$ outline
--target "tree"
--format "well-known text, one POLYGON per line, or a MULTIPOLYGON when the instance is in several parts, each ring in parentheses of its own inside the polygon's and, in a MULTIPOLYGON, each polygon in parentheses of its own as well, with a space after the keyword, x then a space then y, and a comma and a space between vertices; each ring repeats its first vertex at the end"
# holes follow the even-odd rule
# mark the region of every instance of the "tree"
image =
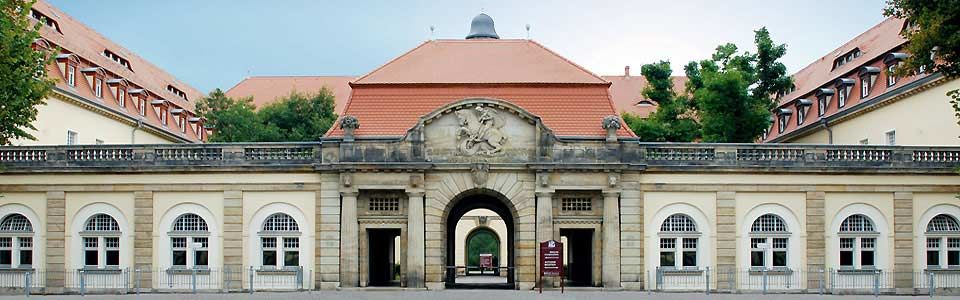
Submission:
POLYGON ((199 100, 196 105, 197 114, 207 120, 205 126, 212 126, 214 131, 209 140, 213 142, 253 142, 279 140, 278 130, 264 125, 255 111, 255 107, 252 102, 252 98, 233 99, 228 97, 219 89, 215 89, 206 97, 199 100))
POLYGON ((624 122, 639 136, 642 141, 655 142, 690 142, 696 140, 699 136, 699 128, 695 120, 689 116, 691 111, 688 99, 684 97, 679 97, 673 89, 673 82, 671 78, 672 70, 669 61, 659 61, 659 62, 642 66, 641 71, 648 83, 641 93, 645 98, 658 103, 657 110, 646 119, 627 113, 623 115, 624 122))
POLYGON ((38 113, 37 106, 43 104, 45 99, 55 82, 46 76, 46 65, 51 61, 53 52, 48 49, 34 49, 34 41, 40 37, 38 30, 41 23, 31 25, 29 19, 30 9, 35 1, 19 0, 0 0, 0 145, 9 145, 13 140, 22 138, 36 140, 27 130, 37 130, 32 124, 36 119, 38 113))
POLYGON ((322 137, 335 121, 337 116, 334 112, 335 108, 334 95, 330 90, 324 87, 315 94, 307 94, 294 91, 285 98, 260 108, 258 113, 264 122, 269 126, 275 126, 279 131, 279 137, 281 141, 315 141, 322 137))

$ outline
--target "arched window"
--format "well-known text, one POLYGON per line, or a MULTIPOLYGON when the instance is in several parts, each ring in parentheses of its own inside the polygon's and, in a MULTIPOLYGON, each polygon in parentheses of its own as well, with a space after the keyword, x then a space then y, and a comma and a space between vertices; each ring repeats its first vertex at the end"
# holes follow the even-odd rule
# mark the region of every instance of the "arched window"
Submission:
POLYGON ((865 215, 855 214, 844 219, 839 228, 839 256, 840 268, 845 269, 871 269, 876 267, 875 256, 877 245, 877 239, 878 233, 875 228, 873 221, 865 215))
POLYGON ((260 234, 262 261, 263 268, 267 269, 278 268, 276 269, 295 268, 299 267, 300 247, 300 233, 298 224, 294 218, 284 213, 277 213, 269 216, 264 222, 260 234))
POLYGON ((930 220, 926 228, 926 260, 928 269, 949 268, 960 268, 960 225, 955 217, 945 214, 939 214, 930 220))
POLYGON ((205 220, 197 214, 190 213, 186 213, 178 217, 174 222, 172 230, 169 234, 170 237, 172 258, 171 263, 173 268, 207 268, 209 257, 209 234, 208 226, 205 220))
POLYGON ((85 268, 119 268, 120 262, 120 239, 121 233, 119 224, 114 218, 106 214, 101 214, 92 215, 85 224, 84 231, 80 232, 82 239, 82 248, 84 252, 84 258, 83 260, 85 268))
POLYGON ((790 233, 783 219, 779 216, 775 214, 763 214, 752 222, 750 233, 750 254, 751 268, 787 268, 788 249, 790 233))
POLYGON ((660 267, 669 269, 673 268, 696 269, 698 265, 698 247, 700 234, 697 230, 697 226, 693 219, 686 215, 682 214, 674 214, 665 219, 660 228, 660 267))
POLYGON ((0 239, 0 268, 32 268, 33 257, 33 239, 34 233, 32 225, 28 219, 21 214, 14 213, 6 216, 0 222, 0 232, 3 236, 0 239))

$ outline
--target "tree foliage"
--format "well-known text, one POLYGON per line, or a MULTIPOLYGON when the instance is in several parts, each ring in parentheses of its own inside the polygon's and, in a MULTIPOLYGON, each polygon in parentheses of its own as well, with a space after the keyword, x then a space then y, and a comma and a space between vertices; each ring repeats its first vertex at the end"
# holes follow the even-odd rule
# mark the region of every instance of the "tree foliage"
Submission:
POLYGON ((892 16, 906 20, 910 26, 901 33, 910 42, 904 46, 906 51, 913 54, 904 61, 904 66, 897 71, 902 75, 909 75, 916 74, 922 67, 927 70, 940 72, 949 77, 960 76, 960 3, 955 0, 888 0, 884 12, 885 16, 892 16))
POLYGON ((51 61, 53 51, 46 49, 33 50, 34 41, 39 38, 39 22, 32 25, 29 19, 30 9, 35 1, 17 0, 0 0, 0 145, 9 145, 13 140, 22 138, 36 140, 27 130, 37 130, 32 124, 36 119, 38 113, 37 106, 43 104, 55 81, 47 78, 45 66, 51 61))
POLYGON ((337 117, 334 111, 334 95, 325 88, 313 94, 294 92, 284 98, 263 107, 258 111, 250 97, 238 99, 229 98, 218 88, 199 101, 196 106, 198 114, 207 119, 207 125, 214 127, 214 132, 210 137, 210 142, 269 142, 292 141, 316 141, 330 128, 337 117))
POLYGON ((639 136, 642 141, 655 142, 682 141, 688 142, 698 139, 699 129, 697 123, 691 116, 692 109, 687 98, 678 96, 673 89, 673 82, 671 78, 672 70, 669 61, 659 61, 659 62, 642 66, 641 72, 648 82, 647 86, 641 92, 644 98, 656 102, 659 108, 646 119, 627 113, 623 115, 624 122, 639 136))

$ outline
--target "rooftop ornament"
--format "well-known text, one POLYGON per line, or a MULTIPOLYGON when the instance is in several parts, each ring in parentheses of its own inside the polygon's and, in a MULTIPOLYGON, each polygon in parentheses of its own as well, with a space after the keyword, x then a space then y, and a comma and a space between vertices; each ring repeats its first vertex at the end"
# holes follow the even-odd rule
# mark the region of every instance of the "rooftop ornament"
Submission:
POLYGON ((608 115, 602 119, 601 125, 603 129, 605 129, 607 133, 606 141, 613 142, 617 141, 617 136, 616 132, 622 127, 619 116, 613 115, 608 115))
POLYGON ((469 33, 466 37, 466 39, 500 39, 499 35, 496 33, 493 19, 488 15, 482 13, 473 18, 471 25, 471 29, 469 33))
POLYGON ((359 128, 359 121, 357 117, 349 115, 346 115, 340 119, 339 125, 344 132, 343 140, 349 142, 354 140, 354 130, 359 128))

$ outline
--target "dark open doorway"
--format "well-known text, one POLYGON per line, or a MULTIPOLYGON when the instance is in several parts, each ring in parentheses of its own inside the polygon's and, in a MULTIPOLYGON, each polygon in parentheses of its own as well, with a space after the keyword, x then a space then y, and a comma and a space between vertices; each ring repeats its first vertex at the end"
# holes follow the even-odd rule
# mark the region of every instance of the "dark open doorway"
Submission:
POLYGON ((566 239, 566 276, 567 284, 571 286, 593 286, 593 241, 594 229, 560 229, 559 235, 566 239))
POLYGON ((367 229, 369 252, 369 286, 400 286, 399 276, 399 266, 396 258, 397 252, 396 245, 401 233, 401 229, 367 229))
POLYGON ((515 289, 515 268, 514 217, 513 212, 507 203, 508 200, 496 193, 483 190, 468 192, 462 196, 452 200, 451 205, 446 221, 446 236, 445 279, 447 288, 483 288, 506 289, 515 289), (464 272, 466 266, 456 266, 456 257, 465 255, 462 253, 456 253, 456 227, 461 218, 468 212, 477 209, 487 209, 497 214, 503 221, 507 229, 507 235, 505 241, 507 248, 507 257, 503 258, 498 257, 498 261, 506 260, 506 267, 500 270, 497 274, 503 274, 501 281, 493 282, 458 282, 458 275, 464 272))

